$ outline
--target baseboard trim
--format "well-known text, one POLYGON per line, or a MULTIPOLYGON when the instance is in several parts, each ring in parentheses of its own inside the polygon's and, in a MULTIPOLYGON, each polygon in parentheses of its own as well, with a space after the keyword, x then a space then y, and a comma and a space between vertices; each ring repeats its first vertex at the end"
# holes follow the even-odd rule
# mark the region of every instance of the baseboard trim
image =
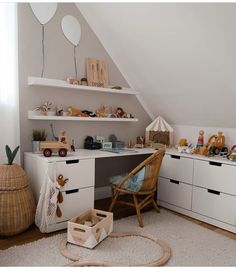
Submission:
POLYGON ((112 196, 111 188, 110 184, 109 186, 99 187, 100 188, 95 188, 95 200, 103 199, 108 198, 112 196))

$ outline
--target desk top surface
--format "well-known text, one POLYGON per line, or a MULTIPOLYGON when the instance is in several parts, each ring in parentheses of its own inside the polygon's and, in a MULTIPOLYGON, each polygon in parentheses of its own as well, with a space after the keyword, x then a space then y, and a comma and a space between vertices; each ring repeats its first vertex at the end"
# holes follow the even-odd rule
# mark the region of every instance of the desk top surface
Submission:
MULTIPOLYGON (((67 156, 65 157, 60 157, 57 155, 55 155, 51 157, 44 157, 43 154, 35 154, 31 152, 25 152, 25 157, 29 157, 38 159, 42 160, 46 162, 50 162, 63 161, 77 159, 89 159, 106 158, 128 156, 147 154, 151 154, 155 152, 156 151, 152 148, 146 148, 140 149, 134 148, 136 149, 127 149, 122 151, 118 153, 110 152, 99 150, 78 149, 74 152, 69 152, 67 156)), ((201 156, 203 155, 193 154, 179 153, 176 149, 172 148, 170 149, 166 148, 166 154, 172 154, 177 155, 182 157, 195 159, 207 161, 212 161, 236 166, 236 162, 231 161, 225 158, 219 157, 220 156, 209 157, 201 156)))
POLYGON ((50 157, 44 157, 43 154, 37 154, 30 152, 25 152, 25 157, 30 157, 44 160, 44 161, 48 162, 63 161, 77 159, 94 159, 99 158, 116 157, 129 156, 147 154, 151 154, 155 152, 156 151, 152 148, 146 148, 140 149, 134 148, 136 149, 129 149, 120 151, 122 152, 116 153, 99 150, 78 149, 74 152, 68 152, 68 155, 65 157, 60 157, 57 155, 50 157))

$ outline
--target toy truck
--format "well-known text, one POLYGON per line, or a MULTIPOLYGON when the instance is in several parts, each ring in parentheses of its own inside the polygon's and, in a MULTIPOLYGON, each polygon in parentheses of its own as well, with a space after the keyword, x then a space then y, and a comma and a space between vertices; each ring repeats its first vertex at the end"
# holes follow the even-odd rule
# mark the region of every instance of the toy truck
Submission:
POLYGON ((40 150, 43 151, 44 156, 47 157, 51 157, 52 153, 54 152, 58 152, 58 154, 60 157, 64 157, 67 155, 67 151, 71 151, 71 147, 67 140, 67 138, 65 134, 65 132, 61 132, 59 136, 58 141, 45 141, 40 143, 40 150))

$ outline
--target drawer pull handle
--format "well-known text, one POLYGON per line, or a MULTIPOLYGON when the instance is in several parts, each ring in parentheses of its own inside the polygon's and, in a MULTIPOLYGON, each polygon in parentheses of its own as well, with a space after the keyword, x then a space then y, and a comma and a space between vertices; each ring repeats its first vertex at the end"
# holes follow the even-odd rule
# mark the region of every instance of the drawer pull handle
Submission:
POLYGON ((216 195, 220 195, 220 192, 218 191, 213 190, 209 189, 208 188, 208 192, 216 195))
POLYGON ((175 155, 171 155, 171 158, 178 159, 180 159, 180 156, 175 155))
POLYGON ((222 166, 222 163, 215 162, 213 161, 209 161, 210 166, 211 165, 218 166, 222 166))
POLYGON ((170 182, 175 184, 179 184, 179 181, 175 180, 170 180, 170 182))
POLYGON ((69 190, 65 191, 66 194, 70 194, 79 192, 79 189, 71 189, 73 190, 69 190))
POLYGON ((79 163, 79 160, 77 159, 73 160, 68 160, 67 159, 66 164, 70 164, 79 163))

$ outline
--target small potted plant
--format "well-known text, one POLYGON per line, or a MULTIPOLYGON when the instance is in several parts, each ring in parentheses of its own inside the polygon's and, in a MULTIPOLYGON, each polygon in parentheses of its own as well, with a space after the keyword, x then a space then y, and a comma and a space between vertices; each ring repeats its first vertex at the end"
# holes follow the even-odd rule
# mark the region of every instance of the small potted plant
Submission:
POLYGON ((45 130, 45 129, 42 130, 36 129, 33 130, 32 148, 32 152, 35 153, 40 153, 40 142, 42 141, 46 141, 47 135, 46 131, 45 130))

